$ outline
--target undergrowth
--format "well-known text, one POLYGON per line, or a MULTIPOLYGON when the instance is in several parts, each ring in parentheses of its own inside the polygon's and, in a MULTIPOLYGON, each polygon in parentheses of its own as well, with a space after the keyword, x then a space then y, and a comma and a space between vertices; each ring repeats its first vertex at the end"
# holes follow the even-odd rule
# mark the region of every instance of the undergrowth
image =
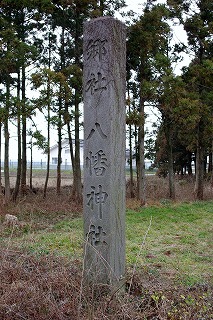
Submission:
POLYGON ((56 320, 99 319, 135 320, 140 319, 184 319, 191 320, 212 319, 212 289, 209 284, 197 285, 189 287, 167 285, 166 287, 161 286, 159 278, 149 274, 144 270, 142 274, 136 273, 132 280, 131 274, 127 274, 126 287, 126 292, 123 291, 112 296, 110 293, 103 295, 101 289, 96 291, 92 288, 86 289, 81 287, 81 262, 77 260, 71 264, 68 259, 47 255, 36 256, 21 252, 11 251, 1 252, 0 259, 0 271, 1 275, 0 290, 1 295, 0 300, 0 320, 11 320, 30 319, 43 320, 52 319, 56 320), (130 292, 127 293, 130 279, 132 283, 130 292), (149 281, 149 286, 143 279, 147 277, 149 281))

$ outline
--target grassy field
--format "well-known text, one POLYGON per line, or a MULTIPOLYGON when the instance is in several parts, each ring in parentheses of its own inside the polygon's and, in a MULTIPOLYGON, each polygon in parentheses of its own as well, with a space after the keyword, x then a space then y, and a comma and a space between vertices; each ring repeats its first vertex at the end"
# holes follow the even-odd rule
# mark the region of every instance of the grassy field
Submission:
MULTIPOLYGON (((138 270, 145 268, 151 273, 164 275, 168 277, 185 283, 189 285, 201 282, 213 275, 213 202, 197 202, 189 204, 183 204, 175 205, 169 204, 144 208, 139 210, 127 210, 126 221, 126 234, 127 256, 126 254, 127 268, 131 269, 136 264, 138 270)), ((5 227, 0 238, 1 244, 10 248, 14 247, 37 254, 54 254, 60 256, 65 256, 71 259, 81 259, 82 255, 82 245, 83 241, 82 236, 83 225, 82 218, 76 218, 56 216, 54 222, 54 217, 35 213, 34 215, 19 217, 23 219, 21 227, 13 230, 5 227)))
MULTIPOLYGON (((0 273, 1 279, 0 291, 3 297, 0 301, 0 319, 50 319, 51 302, 47 302, 46 309, 35 315, 29 316, 29 310, 18 304, 21 298, 16 294, 17 305, 12 312, 8 312, 11 301, 7 299, 15 283, 22 281, 21 271, 27 262, 27 281, 32 282, 29 266, 33 269, 36 264, 39 271, 38 278, 47 277, 45 271, 48 264, 51 275, 58 272, 64 275, 64 286, 66 287, 67 280, 65 273, 72 267, 77 269, 74 282, 76 293, 75 302, 75 306, 70 306, 71 301, 67 298, 69 302, 67 308, 72 308, 73 318, 67 316, 65 311, 59 311, 60 299, 55 302, 58 306, 57 312, 52 319, 77 319, 77 313, 80 319, 172 319, 213 319, 211 305, 213 266, 213 201, 174 204, 165 200, 160 205, 143 208, 130 205, 126 215, 126 254, 127 276, 126 285, 128 293, 118 300, 116 307, 109 298, 102 298, 101 305, 95 304, 92 298, 86 300, 86 307, 79 309, 79 295, 83 249, 83 240, 82 236, 83 224, 81 215, 76 213, 63 213, 29 212, 25 211, 19 214, 20 226, 13 228, 1 224, 0 231, 1 258, 0 273), (13 274, 14 280, 3 281, 6 271, 7 275, 9 271, 13 274), (107 302, 114 311, 114 318, 106 307, 107 302), (3 266, 7 264, 7 272, 3 266)), ((55 284, 56 288, 51 284, 51 295, 50 300, 61 294, 60 286, 55 284)), ((41 295, 44 295, 44 289, 42 285, 39 289, 41 295)), ((70 294, 68 288, 63 292, 70 294)), ((29 294, 26 299, 31 299, 29 294)), ((61 278, 61 287, 63 282, 61 278)))

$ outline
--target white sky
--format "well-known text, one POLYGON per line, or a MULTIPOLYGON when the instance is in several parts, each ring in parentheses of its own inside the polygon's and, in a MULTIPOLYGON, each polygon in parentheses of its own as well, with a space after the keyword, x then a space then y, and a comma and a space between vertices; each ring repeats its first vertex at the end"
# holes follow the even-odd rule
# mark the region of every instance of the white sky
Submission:
MULTIPOLYGON (((16 130, 15 126, 11 125, 10 128, 10 161, 17 161, 17 145, 16 130)), ((138 0, 126 0, 126 3, 128 6, 127 10, 132 10, 138 14, 138 15, 142 14, 143 10, 143 5, 144 1, 138 0)), ((182 41, 186 43, 186 36, 183 28, 177 25, 173 27, 174 33, 174 41, 182 41)), ((35 118, 38 125, 38 130, 42 129, 42 134, 47 136, 47 126, 42 116, 40 114, 35 118)), ((151 108, 147 108, 146 112, 150 115, 146 121, 147 121, 145 126, 149 128, 152 121, 156 121, 156 111, 151 108)), ((41 153, 41 151, 35 149, 34 147, 33 152, 33 157, 34 161, 39 161, 42 159, 45 162, 46 156, 41 153)), ((51 132, 51 138, 50 145, 52 146, 57 143, 57 134, 56 130, 52 129, 51 132)), ((183 63, 178 64, 175 69, 176 73, 179 73, 181 67, 188 64, 187 60, 185 55, 183 63)), ((3 160, 4 149, 4 144, 2 144, 2 158, 3 160)), ((30 161, 30 151, 28 151, 28 161, 30 161)), ((164 0, 159 0, 159 2, 164 2, 164 0)), ((82 136, 83 138, 83 133, 82 136)))
POLYGON ((143 1, 139 0, 126 0, 126 3, 128 7, 128 9, 132 10, 138 13, 139 15, 141 11, 142 13, 142 7, 143 1))

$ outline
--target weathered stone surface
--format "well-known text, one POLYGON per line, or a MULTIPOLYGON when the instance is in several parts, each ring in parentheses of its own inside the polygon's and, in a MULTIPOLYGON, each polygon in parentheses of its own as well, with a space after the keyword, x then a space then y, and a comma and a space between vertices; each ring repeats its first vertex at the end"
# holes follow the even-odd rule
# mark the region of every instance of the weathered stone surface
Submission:
POLYGON ((125 272, 125 96, 126 36, 125 27, 121 22, 110 17, 101 17, 85 23, 84 28, 84 140, 84 231, 85 241, 84 276, 90 282, 95 283, 114 284, 119 283, 125 272))

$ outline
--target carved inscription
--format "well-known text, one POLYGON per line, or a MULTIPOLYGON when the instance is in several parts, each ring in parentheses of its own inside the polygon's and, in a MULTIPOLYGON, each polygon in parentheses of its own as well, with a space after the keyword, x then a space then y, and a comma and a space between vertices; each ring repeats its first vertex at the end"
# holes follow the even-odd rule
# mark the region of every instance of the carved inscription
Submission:
POLYGON ((97 74, 91 73, 89 77, 86 82, 85 90, 86 92, 90 92, 92 96, 95 92, 106 90, 107 88, 107 82, 106 78, 101 72, 97 72, 97 74))
POLYGON ((90 40, 87 46, 86 50, 86 54, 87 60, 92 59, 90 58, 94 59, 96 58, 99 60, 97 61, 102 61, 104 54, 105 56, 107 52, 106 47, 107 40, 106 39, 102 40, 100 39, 96 39, 98 40, 90 40))
POLYGON ((87 204, 93 211, 95 207, 95 205, 98 205, 99 217, 101 220, 103 217, 103 212, 102 208, 105 203, 107 198, 108 198, 108 194, 101 189, 103 189, 102 185, 99 185, 98 188, 97 193, 95 186, 91 186, 91 192, 87 194, 88 201, 87 204))
POLYGON ((107 164, 107 159, 105 153, 102 151, 104 150, 100 150, 94 154, 90 151, 87 157, 86 158, 86 167, 89 168, 90 174, 91 177, 93 173, 97 176, 103 176, 105 172, 108 165, 107 164))
POLYGON ((95 123, 95 128, 92 129, 89 134, 87 138, 85 139, 87 140, 91 138, 95 132, 99 132, 98 133, 102 139, 107 139, 107 135, 105 135, 99 123, 95 123))
POLYGON ((111 17, 100 17, 84 23, 84 41, 83 45, 84 53, 83 84, 84 108, 84 197, 84 237, 85 241, 84 260, 84 279, 86 285, 107 284, 113 292, 123 284, 119 282, 125 273, 125 157, 125 137, 123 133, 125 129, 125 76, 126 39, 125 26, 117 20, 111 17))
POLYGON ((105 240, 106 234, 104 230, 103 231, 103 227, 99 226, 91 225, 89 231, 87 235, 88 242, 94 247, 103 244, 107 244, 105 240))
MULTIPOLYGON (((90 176, 94 175, 98 178, 104 175, 108 165, 108 161, 105 153, 101 149, 96 152, 89 151, 86 157, 86 167, 89 171, 90 176)), ((100 183, 98 186, 99 187, 92 185, 89 193, 87 193, 87 205, 91 208, 92 212, 94 210, 100 220, 103 218, 103 206, 107 200, 108 196, 107 192, 103 191, 103 187, 100 183)), ((86 82, 85 91, 93 95, 98 92, 102 92, 102 91, 107 89, 107 80, 105 76, 102 72, 91 72, 86 82)), ((100 63, 107 52, 106 47, 107 40, 96 39, 94 40, 90 40, 87 46, 86 55, 86 60, 94 59, 100 63)), ((89 243, 93 246, 97 246, 101 244, 106 244, 105 239, 106 234, 102 226, 94 224, 90 226, 89 232, 87 235, 89 243)), ((101 127, 100 123, 95 123, 95 125, 90 132, 86 140, 90 139, 96 133, 103 139, 107 139, 107 135, 103 131, 101 127)))

